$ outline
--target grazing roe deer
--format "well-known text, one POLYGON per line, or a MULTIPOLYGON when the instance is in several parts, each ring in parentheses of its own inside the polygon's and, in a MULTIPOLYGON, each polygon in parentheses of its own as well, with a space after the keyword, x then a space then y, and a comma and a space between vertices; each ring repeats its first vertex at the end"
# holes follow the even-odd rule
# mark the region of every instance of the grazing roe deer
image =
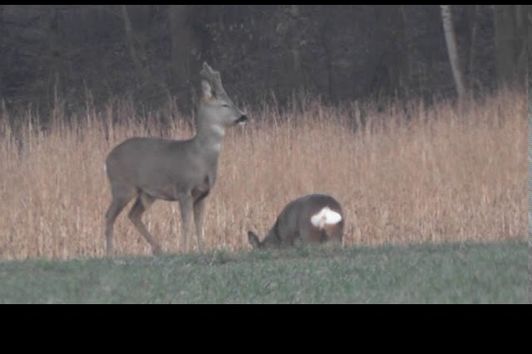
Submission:
POLYGON ((213 70, 208 64, 204 63, 200 75, 202 79, 202 96, 197 110, 196 135, 188 140, 171 140, 159 138, 145 138, 137 137, 128 139, 117 146, 109 153, 105 165, 111 188, 112 201, 105 215, 106 252, 109 257, 113 252, 113 225, 117 217, 130 200, 137 198, 128 215, 135 227, 150 245, 154 254, 158 254, 162 251, 159 244, 146 228, 141 219, 143 213, 158 199, 179 202, 182 225, 181 229, 184 248, 187 252, 191 213, 194 217, 197 245, 201 252, 201 240, 206 199, 216 180, 218 160, 226 127, 247 121, 247 116, 235 106, 223 88, 219 72, 213 70))
POLYGON ((253 248, 283 248, 294 245, 295 240, 304 243, 320 243, 331 241, 341 244, 342 240, 345 220, 341 206, 338 201, 329 195, 319 194, 311 194, 299 198, 287 204, 277 218, 276 222, 266 236, 263 241, 260 241, 257 235, 249 230, 248 235, 248 239, 253 248))

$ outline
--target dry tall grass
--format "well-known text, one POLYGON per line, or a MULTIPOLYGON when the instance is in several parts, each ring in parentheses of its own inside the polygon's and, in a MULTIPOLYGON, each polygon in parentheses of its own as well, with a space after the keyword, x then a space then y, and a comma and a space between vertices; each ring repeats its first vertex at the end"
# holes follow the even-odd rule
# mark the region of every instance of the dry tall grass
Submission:
MULTIPOLYGON (((525 238, 527 228, 526 169, 526 95, 503 93, 480 102, 468 104, 460 114, 451 104, 443 104, 427 109, 420 104, 411 104, 406 112, 393 105, 381 113, 370 109, 364 129, 354 130, 352 122, 361 121, 357 107, 333 109, 314 103, 307 105, 305 112, 281 115, 268 108, 250 114, 251 123, 228 131, 221 156, 218 182, 209 198, 205 229, 206 248, 247 249, 246 230, 251 229, 264 234, 287 202, 303 194, 314 192, 331 193, 343 204, 347 220, 345 240, 347 244, 375 245, 379 244, 460 241, 484 241, 525 238)), ((0 259, 22 259, 32 257, 66 259, 75 257, 102 256, 104 252, 103 217, 110 200, 109 187, 103 168, 105 156, 115 144, 131 136, 160 135, 177 138, 189 138, 193 132, 184 124, 175 123, 171 129, 162 132, 153 124, 140 124, 138 118, 122 124, 110 125, 113 116, 133 117, 136 113, 118 105, 98 114, 90 110, 73 126, 68 126, 59 119, 44 133, 27 124, 19 130, 23 149, 13 140, 6 112, 0 120, 0 259)), ((179 252, 180 230, 177 204, 159 201, 145 215, 144 220, 166 252, 179 252)), ((150 254, 149 246, 126 218, 126 210, 118 218, 115 229, 115 247, 121 254, 150 254)))

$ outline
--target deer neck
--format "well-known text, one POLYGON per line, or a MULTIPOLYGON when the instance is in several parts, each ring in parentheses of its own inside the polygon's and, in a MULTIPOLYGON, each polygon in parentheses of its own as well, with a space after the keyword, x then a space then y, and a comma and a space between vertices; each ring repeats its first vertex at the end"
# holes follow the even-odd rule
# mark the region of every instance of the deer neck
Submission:
POLYGON ((194 139, 196 147, 203 152, 210 156, 214 157, 218 157, 219 153, 221 152, 223 140, 225 134, 225 130, 223 126, 207 122, 202 124, 198 124, 198 128, 197 133, 194 139))
POLYGON ((277 231, 278 225, 277 221, 274 226, 269 231, 264 238, 261 243, 263 247, 275 247, 280 245, 281 244, 281 240, 277 231))

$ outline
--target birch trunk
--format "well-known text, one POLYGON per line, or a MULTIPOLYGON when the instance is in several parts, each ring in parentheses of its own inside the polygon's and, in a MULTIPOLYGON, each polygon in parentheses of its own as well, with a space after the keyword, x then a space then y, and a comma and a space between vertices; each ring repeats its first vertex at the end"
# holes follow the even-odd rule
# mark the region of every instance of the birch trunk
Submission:
POLYGON ((145 79, 146 75, 138 55, 135 45, 135 39, 128 11, 126 5, 121 5, 121 13, 123 21, 126 38, 126 41, 130 55, 131 59, 133 62, 136 71, 142 79, 145 79))
POLYGON ((463 78, 462 71, 459 64, 459 59, 457 51, 456 40, 452 20, 451 10, 450 5, 440 5, 444 32, 452 71, 455 84, 459 99, 462 100, 465 96, 466 93, 463 78))

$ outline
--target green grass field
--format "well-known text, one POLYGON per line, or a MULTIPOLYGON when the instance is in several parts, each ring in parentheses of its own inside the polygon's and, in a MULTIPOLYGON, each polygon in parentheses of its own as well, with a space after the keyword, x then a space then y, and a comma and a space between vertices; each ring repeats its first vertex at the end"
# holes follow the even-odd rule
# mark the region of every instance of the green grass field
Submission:
POLYGON ((37 260, 0 262, 0 303, 7 303, 525 303, 527 299, 527 243, 514 241, 494 244, 455 244, 451 245, 362 247, 338 250, 327 248, 304 248, 271 252, 243 252, 239 253, 217 252, 201 255, 168 255, 160 257, 134 257, 111 259, 70 260, 64 262, 37 260))

